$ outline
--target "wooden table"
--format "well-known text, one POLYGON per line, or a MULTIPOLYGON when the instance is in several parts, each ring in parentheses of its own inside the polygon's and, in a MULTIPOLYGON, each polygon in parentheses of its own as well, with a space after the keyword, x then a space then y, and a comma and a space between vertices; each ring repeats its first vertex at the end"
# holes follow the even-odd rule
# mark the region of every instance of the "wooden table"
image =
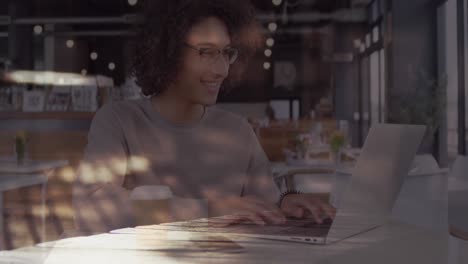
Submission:
POLYGON ((448 186, 449 193, 448 206, 449 210, 448 211, 451 238, 450 239, 451 248, 450 255, 450 264, 454 263, 457 264, 468 263, 468 179, 459 177, 453 177, 455 175, 451 175, 452 177, 449 177, 448 186))
POLYGON ((4 236, 3 201, 3 192, 20 188, 32 186, 37 185, 41 185, 41 195, 42 215, 41 219, 42 225, 41 234, 43 239, 45 236, 45 217, 46 205, 45 200, 47 185, 47 176, 41 173, 42 174, 33 174, 25 176, 9 175, 0 175, 0 249, 5 249, 3 244, 4 240, 4 236))
MULTIPOLYGON (((249 238, 238 236, 225 236, 243 247, 241 252, 234 253, 214 251, 210 252, 189 248, 185 250, 166 250, 162 251, 142 250, 124 250, 77 248, 42 248, 34 247, 8 252, 0 252, 0 259, 15 261, 14 263, 35 263, 46 264, 65 263, 69 264, 78 263, 96 264, 113 263, 213 263, 252 263, 259 264, 284 263, 293 264, 297 263, 340 264, 358 264, 368 263, 391 264, 413 264, 417 263, 434 264, 446 263, 447 257, 447 244, 448 234, 414 227, 396 222, 392 222, 379 228, 361 234, 334 244, 326 245, 315 245, 249 238)), ((118 242, 117 236, 123 235, 113 234, 118 242)))
MULTIPOLYGON (((106 244, 107 249, 100 247, 87 248, 83 247, 51 247, 47 248, 33 247, 6 252, 0 252, 0 260, 11 261, 15 263, 35 263, 46 264, 65 263, 69 264, 80 263, 92 264, 115 263, 215 263, 253 263, 257 264, 284 263, 293 264, 297 263, 338 264, 364 264, 368 263, 391 264, 414 264, 418 263, 433 264, 447 263, 449 234, 447 230, 440 230, 418 226, 393 220, 385 225, 333 244, 325 245, 314 245, 290 242, 266 240, 225 234, 224 236, 242 246, 244 250, 235 253, 229 252, 194 250, 191 246, 184 250, 160 250, 112 249, 111 243, 106 244)), ((121 241, 128 238, 138 244, 139 239, 146 238, 138 234, 122 237, 122 234, 115 234, 115 241, 121 241)), ((147 235, 156 240, 161 240, 169 244, 171 235, 161 236, 147 235)), ((438 201, 426 200, 427 203, 434 202, 434 208, 438 208, 438 201)), ((441 208, 439 215, 448 214, 445 210, 441 208)))
POLYGON ((448 186, 449 194, 449 218, 450 228, 451 234, 461 239, 468 241, 468 180, 463 180, 454 178, 450 178, 448 186))
POLYGON ((62 161, 34 162, 34 165, 28 166, 29 165, 23 166, 12 165, 9 159, 0 159, 0 249, 4 248, 3 242, 4 240, 4 230, 3 207, 3 193, 10 190, 37 185, 41 185, 41 200, 42 210, 41 219, 42 225, 41 230, 41 234, 43 241, 45 238, 45 223, 46 201, 46 195, 48 176, 52 173, 55 168, 65 166, 69 163, 66 161, 62 161))

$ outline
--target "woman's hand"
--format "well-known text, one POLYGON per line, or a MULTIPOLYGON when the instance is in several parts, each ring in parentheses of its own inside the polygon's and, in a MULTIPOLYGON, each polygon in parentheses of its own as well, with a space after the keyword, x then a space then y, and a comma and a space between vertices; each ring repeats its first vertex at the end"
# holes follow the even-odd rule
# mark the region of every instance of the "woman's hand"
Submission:
POLYGON ((225 215, 222 217, 218 217, 209 222, 214 226, 226 226, 246 221, 250 221, 258 225, 264 225, 268 223, 277 224, 283 224, 286 220, 284 215, 275 204, 272 204, 253 196, 246 196, 244 197, 232 197, 213 202, 211 204, 212 210, 213 208, 217 215, 225 215))
POLYGON ((306 218, 312 216, 317 223, 322 223, 323 219, 328 218, 334 219, 336 213, 336 209, 327 203, 325 203, 322 199, 318 198, 316 194, 287 194, 283 199, 281 205, 281 210, 286 216, 290 216, 298 218, 306 218))

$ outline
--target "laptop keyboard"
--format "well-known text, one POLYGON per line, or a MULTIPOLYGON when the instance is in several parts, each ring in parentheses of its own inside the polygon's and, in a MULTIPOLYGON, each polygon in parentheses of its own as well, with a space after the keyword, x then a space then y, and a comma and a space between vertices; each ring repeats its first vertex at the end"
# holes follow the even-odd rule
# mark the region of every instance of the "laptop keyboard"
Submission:
MULTIPOLYGON (((331 225, 332 221, 332 219, 328 218, 323 220, 322 224, 317 223, 314 219, 300 219, 296 218, 288 217, 285 223, 278 224, 268 223, 264 226, 274 226, 295 227, 326 227, 331 225)), ((244 221, 236 225, 256 225, 256 224, 250 221, 244 221)))
POLYGON ((330 218, 323 219, 321 224, 320 222, 320 224, 315 221, 316 220, 310 219, 303 219, 291 218, 287 218, 287 220, 285 224, 282 224, 286 226, 297 227, 305 227, 303 228, 312 227, 316 228, 319 227, 327 227, 331 226, 333 220, 330 218))
MULTIPOLYGON (((321 224, 317 223, 314 219, 303 219, 288 217, 285 223, 276 224, 272 223, 266 223, 265 226, 291 227, 329 227, 333 220, 329 218, 324 219, 321 224)), ((196 220, 180 222, 164 223, 163 226, 168 226, 190 228, 208 227, 210 226, 209 222, 205 219, 206 220, 196 220)), ((228 225, 231 226, 259 226, 256 224, 248 220, 243 221, 235 224, 228 225)), ((217 223, 222 223, 222 221, 216 220, 217 223)))
MULTIPOLYGON (((167 223, 155 226, 151 226, 151 228, 178 231, 208 232, 215 233, 233 233, 252 234, 275 235, 285 235, 308 236, 312 236, 317 237, 326 235, 331 227, 332 219, 324 219, 320 225, 312 219, 287 218, 286 222, 282 224, 267 224, 263 226, 256 225, 255 223, 248 221, 244 221, 240 223, 230 225, 223 227, 215 227, 209 224, 209 219, 201 219, 188 221, 167 223)), ((223 221, 221 217, 221 222, 223 221)))
POLYGON ((307 219, 287 218, 286 222, 282 224, 267 224, 264 226, 259 226, 251 222, 245 222, 228 227, 229 231, 226 232, 252 234, 275 235, 286 235, 309 236, 313 236, 317 237, 326 235, 332 224, 332 219, 326 219, 320 224, 312 219, 307 219))

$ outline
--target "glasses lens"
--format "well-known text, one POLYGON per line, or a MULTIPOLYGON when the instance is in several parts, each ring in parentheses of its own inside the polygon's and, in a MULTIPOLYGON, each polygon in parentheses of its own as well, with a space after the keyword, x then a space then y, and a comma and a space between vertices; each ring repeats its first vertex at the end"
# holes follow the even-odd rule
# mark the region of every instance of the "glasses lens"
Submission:
POLYGON ((234 48, 230 48, 226 50, 225 51, 225 56, 227 56, 229 63, 232 64, 237 60, 238 56, 238 50, 234 48))
POLYGON ((218 50, 209 48, 204 48, 206 49, 200 49, 200 56, 207 59, 216 59, 216 58, 218 55, 218 50))

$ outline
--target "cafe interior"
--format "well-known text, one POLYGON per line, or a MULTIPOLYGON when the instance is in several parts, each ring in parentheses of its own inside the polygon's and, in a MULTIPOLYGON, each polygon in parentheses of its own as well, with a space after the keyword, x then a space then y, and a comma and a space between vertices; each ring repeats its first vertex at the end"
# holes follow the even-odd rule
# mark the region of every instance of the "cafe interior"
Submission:
MULTIPOLYGON (((427 233, 433 232, 442 237, 435 244, 419 242, 403 247, 405 243, 385 244, 365 240, 368 249, 340 246, 340 242, 325 247, 284 242, 291 247, 309 247, 324 259, 322 263, 349 263, 361 256, 361 263, 382 263, 420 263, 426 257, 428 262, 443 259, 445 263, 468 263, 468 160, 465 156, 467 151, 468 45, 468 0, 252 0, 260 26, 261 44, 247 65, 242 80, 234 88, 220 94, 214 107, 232 113, 248 121, 269 162, 271 178, 280 191, 298 190, 334 204, 338 196, 340 178, 354 175, 352 168, 359 160, 370 129, 380 124, 401 124, 426 125, 425 133, 401 185, 390 218, 427 233), (402 261, 384 257, 403 251, 412 256, 402 261), (441 255, 431 259, 427 252, 441 255)), ((112 167, 80 170, 92 122, 97 112, 105 105, 145 98, 131 69, 141 9, 145 0, 2 0, 0 7, 0 251, 0 263, 33 263, 19 259, 47 243, 87 237, 76 232, 75 184, 79 173, 112 174, 112 167)), ((248 263, 261 256, 273 263, 274 253, 240 243, 246 252, 224 258, 233 263, 248 263)), ((111 222, 117 209, 110 202, 95 215, 90 214, 88 226, 99 226, 111 222)), ((161 185, 132 194, 135 199, 149 193, 165 199, 176 196, 168 186, 161 185)), ((186 255, 154 250, 154 257, 162 258, 162 263, 180 263, 181 258, 190 263, 186 255)), ((134 157, 133 165, 144 170, 151 161, 144 157, 134 157)), ((168 221, 167 216, 151 218, 152 225, 168 221)), ((290 261, 304 263, 308 256, 303 260, 297 252, 290 261)), ((219 261, 204 255, 200 262, 219 261)), ((70 258, 61 251, 61 263, 70 258)), ((43 246, 51 255, 53 247, 43 246)), ((40 263, 49 263, 46 257, 40 263)), ((273 249, 281 244, 271 244, 273 249)), ((146 217, 144 209, 139 212, 146 217)))

